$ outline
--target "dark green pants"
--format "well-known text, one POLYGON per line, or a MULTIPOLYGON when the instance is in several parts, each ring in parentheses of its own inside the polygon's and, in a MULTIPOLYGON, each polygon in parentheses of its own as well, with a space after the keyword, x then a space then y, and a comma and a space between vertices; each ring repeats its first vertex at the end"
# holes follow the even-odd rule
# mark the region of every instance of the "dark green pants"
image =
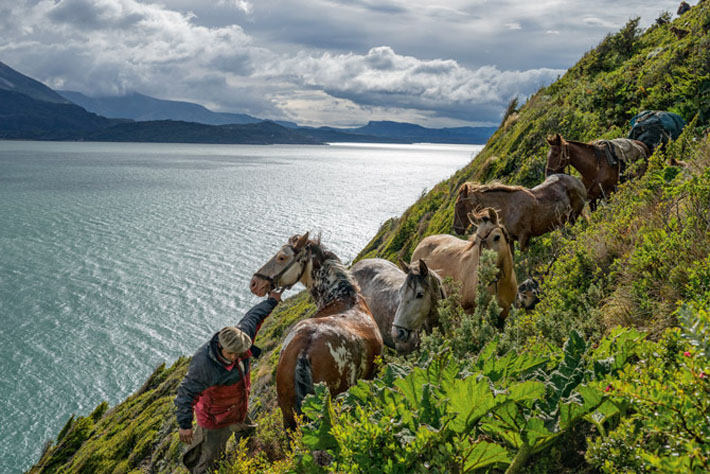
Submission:
POLYGON ((253 426, 247 418, 246 423, 233 425, 219 429, 206 429, 199 426, 195 429, 193 442, 188 448, 183 457, 183 463, 190 470, 192 474, 204 474, 210 471, 216 462, 221 458, 225 450, 227 442, 233 432, 237 441, 246 436, 253 430, 253 426))

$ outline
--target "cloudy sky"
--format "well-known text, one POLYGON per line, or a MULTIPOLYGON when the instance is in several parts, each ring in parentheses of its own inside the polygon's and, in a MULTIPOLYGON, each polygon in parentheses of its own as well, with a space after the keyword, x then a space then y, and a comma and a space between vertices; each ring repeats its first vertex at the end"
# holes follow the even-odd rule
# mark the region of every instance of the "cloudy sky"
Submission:
POLYGON ((134 91, 160 98, 197 102, 216 111, 247 113, 258 117, 288 120, 304 125, 356 126, 371 120, 391 120, 412 122, 432 127, 487 124, 497 124, 508 101, 515 96, 525 97, 559 76, 608 33, 618 30, 628 19, 640 15, 642 26, 649 26, 662 10, 675 11, 680 1, 494 0, 207 0, 0 0, 0 61, 57 89, 75 90, 91 96, 119 95, 134 91))

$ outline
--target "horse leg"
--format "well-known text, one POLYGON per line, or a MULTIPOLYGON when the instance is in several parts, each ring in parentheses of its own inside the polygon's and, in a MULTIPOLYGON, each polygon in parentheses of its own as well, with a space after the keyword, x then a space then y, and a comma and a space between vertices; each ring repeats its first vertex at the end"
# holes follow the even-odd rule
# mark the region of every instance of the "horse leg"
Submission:
POLYGON ((297 400, 295 373, 297 364, 297 360, 300 354, 301 346, 292 342, 282 353, 277 367, 276 376, 276 384, 277 400, 283 416, 284 427, 287 431, 295 429, 297 426, 296 420, 297 400))
POLYGON ((521 252, 526 251, 528 247, 529 241, 531 236, 530 233, 526 233, 521 234, 520 241, 520 248, 521 252))
POLYGON ((293 410, 286 409, 285 411, 282 407, 283 425, 286 432, 290 436, 292 432, 296 430, 297 424, 295 419, 293 410))

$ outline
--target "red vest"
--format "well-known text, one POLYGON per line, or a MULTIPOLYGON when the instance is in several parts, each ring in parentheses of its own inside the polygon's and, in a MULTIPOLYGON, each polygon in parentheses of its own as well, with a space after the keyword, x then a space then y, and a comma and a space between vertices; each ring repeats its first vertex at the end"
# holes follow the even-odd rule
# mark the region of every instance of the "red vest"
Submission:
POLYGON ((230 385, 217 385, 210 387, 202 392, 195 406, 195 411, 198 425, 207 429, 220 429, 236 423, 242 423, 246 418, 251 385, 250 380, 250 373, 244 374, 242 368, 241 361, 237 361, 232 367, 237 369, 240 373, 241 377, 237 383, 230 385))

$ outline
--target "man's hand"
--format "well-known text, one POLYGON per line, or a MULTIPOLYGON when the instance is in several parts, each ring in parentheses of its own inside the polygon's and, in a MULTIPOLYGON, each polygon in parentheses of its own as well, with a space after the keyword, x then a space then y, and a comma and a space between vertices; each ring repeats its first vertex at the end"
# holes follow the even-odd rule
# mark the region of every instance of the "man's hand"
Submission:
POLYGON ((280 291, 272 291, 269 293, 269 297, 274 298, 277 302, 281 302, 281 295, 284 290, 283 289, 280 291))
POLYGON ((191 444, 193 440, 193 431, 190 427, 190 429, 185 429, 179 428, 179 438, 182 442, 187 444, 191 444))

